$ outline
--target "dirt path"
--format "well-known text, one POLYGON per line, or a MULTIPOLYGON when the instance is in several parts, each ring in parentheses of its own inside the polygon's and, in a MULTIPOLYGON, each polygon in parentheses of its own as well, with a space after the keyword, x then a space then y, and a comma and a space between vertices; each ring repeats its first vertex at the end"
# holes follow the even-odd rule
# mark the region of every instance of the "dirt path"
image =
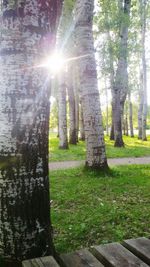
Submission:
MULTIPOLYGON (((140 157, 138 158, 118 158, 108 159, 108 164, 109 166, 122 165, 141 164, 150 164, 150 157, 140 157)), ((49 169, 52 170, 64 169, 73 168, 80 166, 83 166, 85 162, 84 160, 80 161, 73 161, 55 162, 50 162, 49 165, 49 169)))

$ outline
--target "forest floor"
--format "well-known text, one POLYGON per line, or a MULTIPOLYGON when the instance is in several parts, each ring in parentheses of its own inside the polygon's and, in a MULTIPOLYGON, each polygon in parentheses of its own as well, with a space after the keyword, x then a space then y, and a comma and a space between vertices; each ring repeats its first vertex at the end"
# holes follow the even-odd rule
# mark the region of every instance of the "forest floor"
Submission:
MULTIPOLYGON (((150 157, 138 157, 132 158, 134 157, 130 157, 128 158, 112 158, 108 159, 108 164, 109 166, 126 165, 130 165, 135 164, 133 165, 140 164, 150 164, 150 157)), ((49 165, 49 169, 51 170, 55 170, 64 169, 73 168, 81 166, 83 166, 85 162, 85 160, 82 160, 78 161, 74 161, 54 162, 50 162, 49 165)))

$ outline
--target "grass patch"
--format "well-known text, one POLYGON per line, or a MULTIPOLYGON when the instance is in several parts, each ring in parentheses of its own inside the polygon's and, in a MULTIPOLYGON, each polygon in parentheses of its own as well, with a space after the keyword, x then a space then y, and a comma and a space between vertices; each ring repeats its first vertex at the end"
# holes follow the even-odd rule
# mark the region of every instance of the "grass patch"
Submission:
POLYGON ((139 138, 135 137, 133 138, 125 136, 122 138, 124 139, 125 147, 123 148, 118 148, 114 147, 114 142, 109 140, 109 138, 107 137, 105 137, 106 147, 107 156, 108 158, 129 157, 137 157, 146 156, 150 156, 150 137, 148 137, 148 141, 142 141, 137 139, 139 138))
MULTIPOLYGON (((142 141, 137 139, 137 137, 133 138, 124 136, 125 148, 118 148, 114 147, 114 142, 110 141, 108 137, 105 137, 107 158, 111 158, 132 157, 150 156, 150 137, 148 137, 148 141, 142 141)), ((68 150, 61 150, 58 148, 59 144, 59 139, 54 134, 50 134, 50 161, 58 161, 79 160, 84 160, 86 156, 86 151, 85 142, 81 141, 76 145, 70 145, 68 150)))
POLYGON ((50 177, 51 177, 52 221, 54 229, 54 239, 56 248, 58 252, 66 252, 75 250, 84 247, 88 247, 95 244, 101 244, 141 236, 150 236, 150 170, 149 166, 132 166, 126 166, 116 167, 106 174, 95 171, 88 171, 82 168, 67 170, 55 171, 51 172, 50 177))

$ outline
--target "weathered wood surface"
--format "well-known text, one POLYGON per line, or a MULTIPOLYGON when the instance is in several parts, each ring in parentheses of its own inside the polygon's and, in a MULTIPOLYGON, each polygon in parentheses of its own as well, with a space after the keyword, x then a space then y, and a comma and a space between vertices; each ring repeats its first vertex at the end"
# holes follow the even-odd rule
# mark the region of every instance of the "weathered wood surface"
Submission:
POLYGON ((132 239, 126 240, 123 242, 123 245, 138 257, 141 259, 149 265, 150 265, 150 240, 146 238, 143 237, 143 238, 132 239))
POLYGON ((60 265, 55 261, 53 257, 50 256, 46 257, 41 257, 41 258, 24 261, 22 263, 22 267, 103 267, 141 267, 145 267, 150 266, 150 240, 146 238, 139 238, 133 239, 123 241, 122 245, 118 243, 114 243, 103 245, 98 246, 94 246, 91 250, 91 252, 87 249, 80 250, 72 253, 64 254, 60 255, 60 265))
POLYGON ((111 243, 113 244, 109 244, 101 246, 97 246, 93 247, 93 252, 96 257, 105 265, 103 266, 116 267, 147 267, 148 265, 146 264, 141 260, 124 247, 121 244, 117 243, 111 243))
POLYGON ((22 262, 22 267, 59 267, 59 266, 53 257, 49 256, 45 257, 43 257, 35 259, 27 260, 22 262))
POLYGON ((63 263, 63 266, 68 267, 91 267, 89 266, 96 267, 103 267, 103 266, 90 252, 86 249, 78 251, 77 251, 73 253, 65 254, 61 255, 61 259, 63 263))

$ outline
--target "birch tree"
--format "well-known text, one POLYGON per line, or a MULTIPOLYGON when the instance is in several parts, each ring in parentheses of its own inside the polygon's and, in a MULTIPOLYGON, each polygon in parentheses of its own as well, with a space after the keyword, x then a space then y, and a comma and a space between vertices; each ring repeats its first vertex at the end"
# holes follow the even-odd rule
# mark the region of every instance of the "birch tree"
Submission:
MULTIPOLYGON (((67 113, 67 106, 66 97, 68 84, 71 91, 71 87, 70 81, 65 80, 67 79, 67 73, 65 69, 66 68, 64 65, 64 71, 63 69, 61 74, 61 71, 58 76, 59 76, 59 89, 58 96, 59 106, 59 140, 60 140, 59 144, 59 148, 62 149, 68 149, 68 142, 67 113)), ((57 47, 58 51, 64 55, 66 57, 68 57, 67 51, 68 47, 68 43, 72 35, 70 30, 68 34, 67 30, 71 21, 72 16, 73 0, 67 0, 63 2, 62 14, 60 22, 58 29, 57 38, 57 47)), ((74 115, 70 111, 71 116, 74 115)))
POLYGON ((140 79, 141 79, 140 84, 140 101, 138 115, 138 123, 139 131, 138 135, 139 139, 141 139, 145 141, 147 140, 146 134, 147 108, 147 75, 146 56, 145 46, 146 32, 146 13, 147 1, 145 0, 140 0, 140 4, 141 30, 141 41, 142 47, 141 60, 140 79))
POLYGON ((76 4, 75 13, 75 26, 76 42, 79 59, 80 86, 81 94, 81 98, 83 110, 84 125, 86 142, 87 153, 86 164, 89 167, 94 168, 103 169, 107 167, 107 161, 106 157, 104 139, 102 123, 102 117, 100 107, 100 101, 98 89, 97 78, 96 65, 94 51, 94 45, 92 28, 93 22, 93 18, 94 0, 77 0, 76 4))
POLYGON ((116 72, 115 80, 113 90, 113 97, 114 97, 112 110, 113 110, 114 129, 115 139, 115 145, 116 147, 120 147, 124 146, 124 144, 122 136, 122 120, 124 104, 128 90, 127 89, 128 76, 127 69, 127 48, 128 32, 129 16, 131 0, 126 0, 122 1, 122 0, 119 1, 120 5, 120 9, 123 13, 120 12, 121 19, 120 26, 120 44, 119 51, 118 64, 116 72))
POLYGON ((0 207, 0 255, 7 261, 20 261, 24 259, 42 256, 55 253, 52 240, 49 208, 49 188, 48 165, 49 102, 49 78, 48 71, 39 66, 52 50, 55 42, 56 20, 58 14, 61 1, 39 0, 13 1, 10 0, 1 2, 0 11, 0 82, 1 97, 0 102, 0 207))
POLYGON ((131 93, 129 90, 128 97, 129 111, 129 121, 130 133, 130 137, 134 137, 133 121, 133 108, 131 98, 131 93))
POLYGON ((59 73, 59 80, 58 84, 59 84, 58 94, 59 112, 59 148, 62 149, 68 149, 68 142, 67 125, 67 110, 66 93, 67 88, 66 85, 66 81, 65 76, 66 78, 66 73, 65 71, 61 71, 63 72, 59 73))
POLYGON ((74 86, 74 73, 73 64, 69 64, 68 73, 67 72, 68 82, 68 94, 69 112, 69 119, 70 123, 69 124, 69 143, 72 144, 76 145, 77 143, 76 123, 76 105, 75 101, 74 86))

